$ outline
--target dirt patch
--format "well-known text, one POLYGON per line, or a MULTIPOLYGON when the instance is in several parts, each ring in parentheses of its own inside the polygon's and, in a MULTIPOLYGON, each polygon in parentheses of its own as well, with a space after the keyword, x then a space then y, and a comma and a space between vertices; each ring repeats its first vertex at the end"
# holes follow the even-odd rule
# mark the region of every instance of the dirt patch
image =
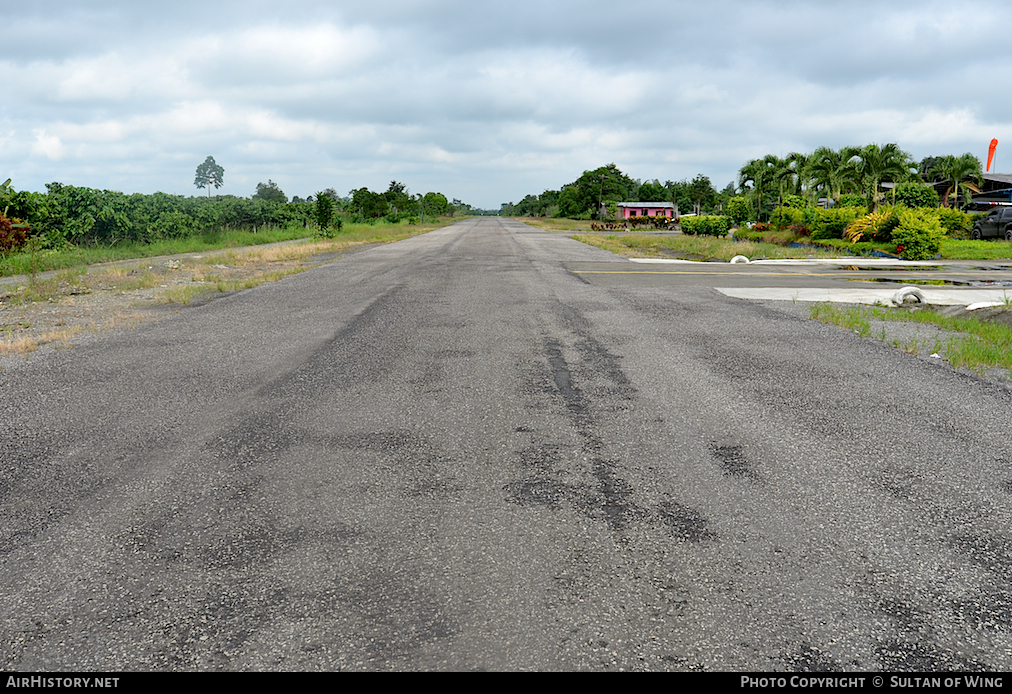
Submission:
POLYGON ((51 273, 35 278, 20 278, 17 284, 0 285, 0 358, 27 354, 43 346, 54 348, 66 347, 81 339, 115 329, 129 328, 214 299, 323 264, 373 245, 336 249, 333 242, 317 242, 227 250, 206 254, 141 260, 51 273))

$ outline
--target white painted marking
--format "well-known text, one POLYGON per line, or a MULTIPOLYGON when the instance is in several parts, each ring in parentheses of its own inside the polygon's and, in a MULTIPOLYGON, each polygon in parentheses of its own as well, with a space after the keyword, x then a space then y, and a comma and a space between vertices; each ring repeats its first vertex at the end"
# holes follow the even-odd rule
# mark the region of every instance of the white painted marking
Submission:
MULTIPOLYGON (((729 297, 754 300, 770 300, 875 304, 891 305, 896 289, 857 288, 853 289, 809 288, 725 288, 715 287, 716 290, 729 297)), ((937 288, 933 286, 920 288, 926 303, 937 305, 969 305, 986 302, 992 305, 1003 304, 1007 289, 947 288, 937 288)))

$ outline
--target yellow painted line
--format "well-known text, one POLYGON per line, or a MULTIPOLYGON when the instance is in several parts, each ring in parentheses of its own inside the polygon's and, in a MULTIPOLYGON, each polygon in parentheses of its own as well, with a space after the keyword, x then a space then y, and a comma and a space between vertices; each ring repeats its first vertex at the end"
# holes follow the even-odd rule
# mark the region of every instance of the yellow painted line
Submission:
MULTIPOLYGON (((575 274, 676 274, 699 275, 730 275, 763 276, 784 275, 788 276, 809 277, 826 276, 855 278, 855 272, 860 272, 864 274, 873 273, 881 273, 887 276, 899 278, 895 273, 882 270, 848 271, 842 271, 822 273, 776 272, 756 272, 738 271, 734 272, 696 271, 619 271, 569 270, 575 274)), ((956 272, 934 271, 941 275, 962 275, 978 277, 986 279, 991 275, 982 275, 971 272, 956 272)), ((917 275, 921 273, 930 275, 930 271, 920 271, 916 272, 904 271, 909 278, 917 279, 917 275)))
POLYGON ((673 274, 696 275, 733 275, 756 276, 766 276, 781 275, 798 277, 821 276, 841 276, 841 273, 809 273, 787 272, 723 272, 701 271, 592 271, 588 271, 570 270, 575 274, 673 274))

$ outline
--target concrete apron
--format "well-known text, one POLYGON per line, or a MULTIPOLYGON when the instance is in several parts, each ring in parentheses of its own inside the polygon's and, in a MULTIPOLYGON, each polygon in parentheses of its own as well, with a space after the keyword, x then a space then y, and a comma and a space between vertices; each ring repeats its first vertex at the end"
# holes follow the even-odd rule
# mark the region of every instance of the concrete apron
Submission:
MULTIPOLYGON (((744 299, 850 303, 896 305, 906 302, 964 306, 969 310, 1012 303, 1012 288, 975 288, 945 287, 930 285, 909 285, 901 287, 881 288, 872 287, 847 289, 843 288, 732 288, 714 287, 726 296, 744 299)), ((925 266, 938 266, 940 261, 906 261, 890 259, 864 258, 847 258, 843 259, 790 259, 753 261, 749 264, 780 265, 850 265, 860 267, 873 267, 882 265, 925 266)), ((630 258, 632 262, 653 264, 699 262, 677 259, 648 259, 630 258)))

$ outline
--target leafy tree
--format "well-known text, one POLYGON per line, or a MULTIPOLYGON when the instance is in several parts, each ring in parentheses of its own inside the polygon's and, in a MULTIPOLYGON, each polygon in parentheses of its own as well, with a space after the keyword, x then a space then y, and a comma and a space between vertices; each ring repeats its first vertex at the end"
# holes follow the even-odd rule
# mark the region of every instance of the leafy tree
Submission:
POLYGON ((268 184, 258 183, 256 191, 253 197, 272 202, 287 203, 287 197, 279 187, 278 184, 269 179, 268 184))
POLYGON ((389 207, 389 214, 392 215, 391 221, 396 221, 397 216, 405 214, 411 214, 419 211, 419 203, 417 199, 410 194, 406 186, 402 183, 395 181, 391 181, 387 191, 381 195, 386 201, 389 207))
POLYGON ((747 220, 751 211, 749 201, 743 196, 736 196, 728 199, 726 206, 726 210, 731 219, 734 223, 739 225, 747 220))
POLYGON ((389 204, 386 199, 382 194, 375 193, 364 187, 351 192, 351 208, 356 212, 367 218, 377 218, 385 216, 389 210, 389 204))
POLYGON ((424 195, 421 200, 421 206, 424 213, 430 216, 438 216, 447 214, 450 209, 450 205, 445 195, 437 192, 429 192, 424 195))
POLYGON ((696 214, 701 214, 704 208, 708 209, 712 207, 716 199, 717 194, 708 177, 702 174, 698 174, 689 185, 689 194, 693 203, 696 214))
POLYGON ((935 180, 935 167, 941 158, 930 156, 922 159, 918 166, 918 171, 923 180, 928 183, 933 183, 935 180))
MULTIPOLYGON (((316 194, 316 199, 314 204, 313 215, 320 228, 320 233, 324 236, 329 237, 333 235, 331 228, 334 220, 334 201, 327 191, 321 191, 316 194)), ((342 222, 337 219, 337 229, 341 228, 342 222)))
POLYGON ((642 183, 639 188, 637 198, 641 202, 671 202, 668 189, 658 181, 655 180, 642 183))
MULTIPOLYGON (((579 216, 589 213, 595 219, 599 213, 601 203, 607 200, 631 199, 636 189, 636 183, 617 168, 614 163, 590 171, 586 171, 573 183, 568 188, 572 191, 565 198, 570 213, 565 216, 579 216)), ((563 204, 563 197, 560 193, 560 212, 563 204)))
POLYGON ((224 168, 217 164, 212 156, 208 156, 204 162, 197 167, 194 185, 198 188, 207 188, 209 198, 211 185, 216 189, 220 188, 223 183, 224 168))

